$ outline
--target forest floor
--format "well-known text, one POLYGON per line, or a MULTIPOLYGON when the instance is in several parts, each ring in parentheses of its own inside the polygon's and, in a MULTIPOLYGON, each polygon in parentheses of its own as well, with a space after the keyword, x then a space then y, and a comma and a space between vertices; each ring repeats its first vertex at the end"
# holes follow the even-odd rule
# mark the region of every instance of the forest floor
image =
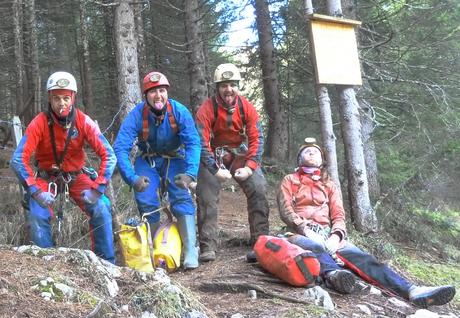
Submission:
MULTIPOLYGON (((336 307, 336 311, 327 313, 312 304, 295 302, 301 300, 305 301, 304 288, 297 288, 287 285, 266 272, 256 263, 246 263, 246 255, 249 250, 248 242, 249 236, 246 207, 246 199, 243 192, 237 189, 234 193, 228 189, 220 194, 219 224, 220 228, 220 245, 216 261, 201 264, 199 268, 192 271, 181 271, 171 274, 172 278, 176 280, 199 296, 200 301, 211 311, 210 316, 224 318, 239 314, 244 318, 296 317, 370 317, 359 309, 357 305, 364 305, 370 309, 372 317, 404 317, 414 313, 419 309, 401 299, 401 306, 395 305, 394 299, 383 294, 379 295, 370 294, 370 286, 363 282, 359 284, 361 288, 353 294, 343 295, 327 289, 336 307), (257 291, 257 298, 253 299, 247 294, 250 289, 257 291)), ((271 230, 275 235, 282 227, 276 207, 276 202, 273 198, 270 203, 270 224, 271 230)), ((430 307, 428 310, 453 317, 460 317, 460 309, 448 304, 444 306, 430 307)), ((269 199, 275 197, 274 189, 270 189, 269 199)))
MULTIPOLYGON (((261 269, 257 263, 246 263, 246 255, 250 248, 248 244, 249 234, 245 197, 242 191, 235 186, 229 186, 221 192, 219 216, 220 234, 219 250, 216 261, 201 264, 198 269, 185 271, 180 270, 170 274, 171 280, 188 289, 205 308, 205 313, 210 317, 235 318, 304 317, 403 317, 415 313, 418 309, 400 299, 404 303, 396 305, 393 298, 385 295, 371 294, 369 286, 362 284, 363 289, 351 295, 342 295, 327 289, 335 305, 336 310, 328 312, 305 300, 305 288, 296 288, 283 283, 261 269), (359 305, 365 305, 370 311, 370 315, 360 310, 359 305), (256 297, 248 295, 248 290, 256 290, 256 297)), ((73 276, 72 280, 96 291, 102 287, 87 283, 88 273, 79 268, 77 263, 64 263, 60 264, 45 262, 40 258, 22 254, 3 248, 0 252, 0 317, 87 317, 92 310, 89 304, 61 302, 47 302, 39 295, 31 291, 31 286, 51 272, 59 271, 73 276)), ((271 233, 276 234, 282 227, 275 204, 275 189, 271 187, 268 194, 271 211, 270 218, 271 233)), ((456 305, 448 304, 440 307, 430 307, 429 310, 445 317, 460 317, 460 308, 456 305)), ((132 285, 132 291, 126 289, 123 294, 125 298, 135 292, 136 286, 132 285)), ((11 177, 11 172, 2 169, 0 175, 11 177)), ((112 314, 108 316, 101 315, 92 317, 118 317, 112 314)), ((133 317, 125 315, 119 317, 133 317)))

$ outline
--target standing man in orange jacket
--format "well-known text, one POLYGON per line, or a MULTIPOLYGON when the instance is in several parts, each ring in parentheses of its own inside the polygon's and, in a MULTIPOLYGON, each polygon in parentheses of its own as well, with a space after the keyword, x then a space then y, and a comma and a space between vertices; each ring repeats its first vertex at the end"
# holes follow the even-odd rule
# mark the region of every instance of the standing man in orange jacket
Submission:
POLYGON ((46 85, 48 93, 48 107, 47 111, 39 113, 28 126, 11 160, 11 166, 27 191, 27 202, 29 207, 28 222, 30 235, 33 243, 43 248, 48 248, 54 245, 50 223, 53 216, 53 205, 56 195, 70 196, 77 205, 85 212, 89 219, 91 244, 92 248, 97 255, 113 263, 115 262, 115 255, 112 228, 112 217, 110 201, 104 194, 107 184, 111 178, 116 164, 116 158, 112 148, 93 120, 76 107, 77 84, 73 75, 67 72, 54 72, 49 78, 46 85), (100 159, 98 174, 90 176, 85 173, 84 168, 86 155, 84 147, 85 143, 89 145, 100 159), (35 159, 37 167, 31 165, 31 157, 35 159))
MULTIPOLYGON (((217 90, 216 95, 206 100, 199 108, 196 115, 196 125, 200 135, 202 148, 197 190, 198 204, 198 224, 200 247, 200 261, 212 261, 216 259, 218 224, 218 206, 219 194, 222 183, 233 177, 242 188, 247 198, 248 217, 250 228, 250 242, 252 246, 260 235, 269 234, 269 224, 268 220, 269 212, 268 202, 266 198, 266 181, 260 167, 264 140, 261 123, 256 109, 249 101, 239 94, 238 87, 241 76, 237 67, 229 63, 218 65, 214 74, 214 81, 217 90)), ((248 258, 254 258, 253 252, 249 252, 248 258)))

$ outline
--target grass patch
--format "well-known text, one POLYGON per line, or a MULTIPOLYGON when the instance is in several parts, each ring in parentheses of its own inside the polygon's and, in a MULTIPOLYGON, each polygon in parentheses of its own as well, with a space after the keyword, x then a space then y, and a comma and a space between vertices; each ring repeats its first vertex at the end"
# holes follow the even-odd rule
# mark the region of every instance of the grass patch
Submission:
MULTIPOLYGON (((452 263, 432 263, 411 257, 410 258, 405 254, 400 253, 395 259, 395 263, 398 267, 406 272, 417 281, 419 285, 437 286, 442 285, 455 285, 457 292, 460 288, 460 265, 452 263)), ((458 308, 460 307, 460 296, 458 292, 452 301, 453 305, 458 308)))

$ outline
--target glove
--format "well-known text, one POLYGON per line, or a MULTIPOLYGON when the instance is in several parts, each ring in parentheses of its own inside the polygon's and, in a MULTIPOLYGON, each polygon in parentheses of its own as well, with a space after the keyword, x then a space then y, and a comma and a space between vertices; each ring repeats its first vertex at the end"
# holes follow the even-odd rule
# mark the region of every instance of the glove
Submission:
POLYGON ((234 173, 235 179, 236 179, 240 181, 244 181, 248 179, 253 173, 252 169, 246 166, 245 167, 236 169, 235 174, 234 173))
POLYGON ((333 234, 326 240, 325 245, 325 247, 327 252, 332 255, 335 254, 339 246, 340 241, 340 237, 338 235, 334 234, 333 234))
POLYGON ((85 203, 92 204, 96 203, 99 198, 100 198, 101 194, 100 192, 94 189, 86 189, 81 192, 81 195, 82 199, 85 203))
POLYGON ((224 182, 231 179, 232 177, 232 176, 229 170, 223 168, 219 168, 215 175, 217 179, 221 182, 224 182))
POLYGON ((149 186, 150 182, 149 178, 145 176, 139 176, 141 177, 137 177, 133 183, 132 188, 137 192, 141 192, 145 191, 148 186, 149 186))
POLYGON ((184 174, 180 173, 182 174, 178 174, 174 177, 174 181, 175 185, 179 187, 184 189, 188 189, 193 181, 192 177, 186 174, 184 174))
POLYGON ((55 196, 53 193, 49 192, 44 192, 40 190, 31 195, 33 196, 32 197, 41 207, 46 208, 53 204, 55 201, 55 196))

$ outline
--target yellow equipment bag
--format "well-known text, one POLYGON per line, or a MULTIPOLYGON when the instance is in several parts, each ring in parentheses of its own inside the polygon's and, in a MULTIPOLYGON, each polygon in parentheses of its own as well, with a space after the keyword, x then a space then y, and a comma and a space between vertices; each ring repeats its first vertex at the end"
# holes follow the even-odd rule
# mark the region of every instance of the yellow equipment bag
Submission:
POLYGON ((152 260, 153 244, 150 231, 150 226, 148 222, 143 222, 136 226, 132 226, 122 223, 120 231, 118 231, 120 246, 126 265, 131 268, 144 272, 153 272, 154 268, 152 260))
POLYGON ((156 232, 154 236, 154 250, 153 254, 155 267, 164 267, 169 273, 175 270, 180 267, 180 262, 182 242, 177 226, 175 222, 170 222, 161 225, 156 232))

